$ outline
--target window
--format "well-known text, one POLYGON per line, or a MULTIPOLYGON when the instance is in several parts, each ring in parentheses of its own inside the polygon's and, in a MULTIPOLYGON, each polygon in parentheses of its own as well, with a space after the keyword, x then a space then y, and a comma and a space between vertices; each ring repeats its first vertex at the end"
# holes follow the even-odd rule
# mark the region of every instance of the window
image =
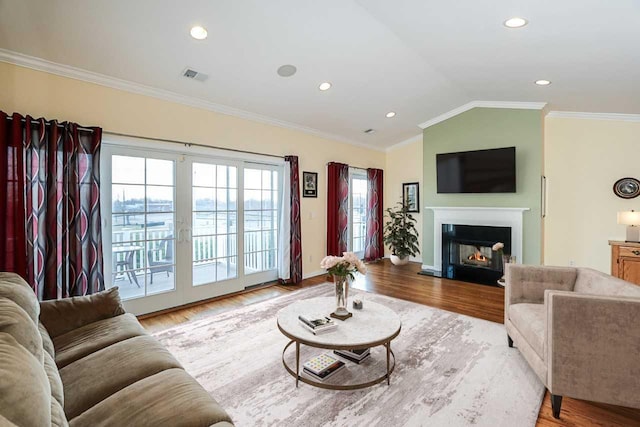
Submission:
POLYGON ((121 296, 125 299, 173 290, 175 286, 174 275, 175 264, 173 255, 175 251, 175 206, 174 202, 175 186, 174 161, 142 157, 113 155, 111 160, 111 236, 112 282, 120 287, 121 296))
POLYGON ((193 204, 192 213, 193 243, 192 252, 193 284, 197 286, 208 283, 237 277, 237 220, 238 216, 237 207, 237 167, 218 164, 198 163, 194 162, 192 166, 192 196, 193 204))
POLYGON ((267 167, 244 167, 244 264, 245 274, 252 274, 277 268, 278 215, 279 201, 278 194, 279 182, 277 170, 267 167))
POLYGON ((350 171, 350 215, 349 222, 351 239, 350 240, 351 245, 350 250, 362 257, 364 256, 366 232, 367 206, 367 180, 366 173, 362 170, 352 168, 350 171))

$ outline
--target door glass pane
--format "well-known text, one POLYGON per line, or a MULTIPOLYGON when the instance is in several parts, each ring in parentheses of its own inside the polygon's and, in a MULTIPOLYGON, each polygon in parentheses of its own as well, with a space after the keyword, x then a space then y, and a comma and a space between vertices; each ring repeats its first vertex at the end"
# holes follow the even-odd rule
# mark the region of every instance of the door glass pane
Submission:
POLYGON ((352 205, 351 212, 352 251, 361 255, 365 248, 364 248, 366 232, 366 215, 367 209, 366 205, 367 193, 367 181, 365 177, 353 177, 351 181, 351 201, 352 205))
POLYGON ((244 168, 244 260, 245 275, 265 271, 274 270, 277 266, 278 208, 278 172, 270 169, 244 168))
POLYGON ((174 233, 175 213, 175 185, 174 162, 169 160, 113 155, 112 159, 112 218, 112 276, 109 283, 120 288, 120 294, 123 299, 131 299, 175 289, 174 263, 175 243, 174 233))
POLYGON ((237 257, 237 175, 235 166, 219 165, 200 163, 193 163, 192 172, 192 192, 193 196, 192 207, 192 228, 193 232, 192 247, 192 259, 193 285, 197 286, 237 277, 236 261, 237 257))

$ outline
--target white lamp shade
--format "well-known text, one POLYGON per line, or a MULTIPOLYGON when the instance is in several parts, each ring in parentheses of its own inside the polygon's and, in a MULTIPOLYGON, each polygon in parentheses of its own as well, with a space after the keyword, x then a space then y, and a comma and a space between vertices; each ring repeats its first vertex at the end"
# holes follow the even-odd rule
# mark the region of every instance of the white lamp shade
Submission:
POLYGON ((617 220, 618 224, 627 225, 634 225, 632 226, 640 225, 640 212, 630 211, 624 211, 622 212, 618 212, 617 216, 617 220))

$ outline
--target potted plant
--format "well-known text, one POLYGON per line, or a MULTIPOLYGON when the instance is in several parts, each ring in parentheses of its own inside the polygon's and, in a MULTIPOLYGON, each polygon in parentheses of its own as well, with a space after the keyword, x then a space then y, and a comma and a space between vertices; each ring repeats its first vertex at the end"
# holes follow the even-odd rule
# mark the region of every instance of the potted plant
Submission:
POLYGON ((420 253, 418 246, 418 233, 415 224, 416 221, 408 211, 407 204, 399 202, 397 207, 386 209, 387 215, 390 219, 385 223, 384 230, 384 243, 389 246, 392 252, 390 259, 394 265, 403 265, 407 264, 410 256, 414 256, 420 253))

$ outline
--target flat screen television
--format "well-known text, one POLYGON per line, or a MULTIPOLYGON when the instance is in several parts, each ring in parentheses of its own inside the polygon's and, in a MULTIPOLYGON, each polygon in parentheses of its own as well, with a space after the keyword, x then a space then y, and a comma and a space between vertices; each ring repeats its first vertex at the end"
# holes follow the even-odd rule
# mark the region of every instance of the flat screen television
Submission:
POLYGON ((516 152, 515 147, 502 148, 441 154, 436 154, 437 180, 437 193, 516 193, 516 152))

